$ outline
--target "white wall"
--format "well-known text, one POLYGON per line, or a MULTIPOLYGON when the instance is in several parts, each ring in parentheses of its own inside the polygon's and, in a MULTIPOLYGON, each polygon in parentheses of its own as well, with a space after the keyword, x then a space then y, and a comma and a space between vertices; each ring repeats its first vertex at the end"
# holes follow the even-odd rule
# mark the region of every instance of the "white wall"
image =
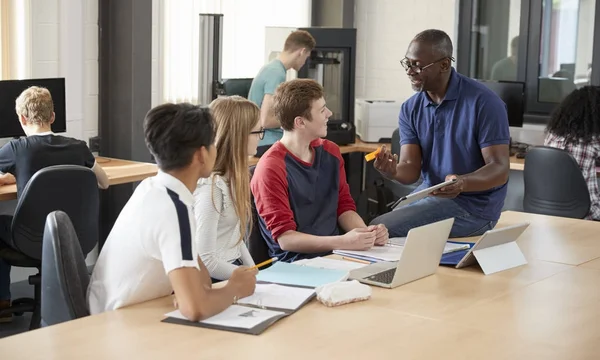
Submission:
POLYGON ((430 28, 434 28, 446 31, 451 38, 455 39, 457 25, 456 20, 457 0, 355 0, 355 25, 357 32, 356 97, 367 98, 379 98, 405 100, 413 94, 409 81, 399 62, 404 56, 409 43, 414 36, 421 31, 430 28))
MULTIPOLYGON (((31 78, 65 77, 66 81, 67 131, 65 135, 87 141, 90 137, 98 135, 98 0, 31 0, 31 78)), ((14 267, 10 277, 13 282, 24 280, 36 270, 14 267)), ((12 213, 16 202, 0 202, 0 213, 12 213)))

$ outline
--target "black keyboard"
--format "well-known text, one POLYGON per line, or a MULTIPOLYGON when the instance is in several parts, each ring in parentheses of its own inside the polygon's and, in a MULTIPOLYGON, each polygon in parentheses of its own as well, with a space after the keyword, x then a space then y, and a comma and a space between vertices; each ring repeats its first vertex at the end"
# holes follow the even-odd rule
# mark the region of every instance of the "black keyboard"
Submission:
POLYGON ((388 270, 375 274, 366 278, 369 280, 385 284, 391 284, 392 281, 394 277, 396 271, 396 267, 388 270))

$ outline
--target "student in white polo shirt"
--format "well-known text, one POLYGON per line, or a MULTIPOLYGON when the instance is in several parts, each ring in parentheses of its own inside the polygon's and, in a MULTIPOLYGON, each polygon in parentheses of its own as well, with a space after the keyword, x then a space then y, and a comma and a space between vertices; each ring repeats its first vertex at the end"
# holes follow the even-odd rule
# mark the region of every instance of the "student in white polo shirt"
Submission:
POLYGON ((240 267, 234 271, 226 286, 219 289, 212 289, 209 274, 199 257, 194 238, 196 226, 192 207, 194 202, 193 192, 199 179, 210 175, 214 165, 216 154, 213 119, 208 109, 189 104, 163 104, 149 111, 144 121, 145 140, 160 169, 157 176, 145 180, 138 186, 120 214, 101 252, 94 270, 88 291, 88 304, 92 314, 115 309, 169 295, 174 291, 180 312, 194 322, 221 312, 239 298, 251 295, 254 291, 256 282, 256 270, 240 267))

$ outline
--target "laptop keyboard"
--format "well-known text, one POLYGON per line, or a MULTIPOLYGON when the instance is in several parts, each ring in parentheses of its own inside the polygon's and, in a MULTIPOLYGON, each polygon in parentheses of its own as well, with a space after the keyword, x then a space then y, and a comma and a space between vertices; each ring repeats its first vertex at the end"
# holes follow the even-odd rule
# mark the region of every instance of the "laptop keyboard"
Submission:
POLYGON ((396 273, 396 269, 394 266, 394 268, 375 274, 366 278, 369 280, 385 284, 391 284, 392 281, 394 277, 395 271, 396 273))

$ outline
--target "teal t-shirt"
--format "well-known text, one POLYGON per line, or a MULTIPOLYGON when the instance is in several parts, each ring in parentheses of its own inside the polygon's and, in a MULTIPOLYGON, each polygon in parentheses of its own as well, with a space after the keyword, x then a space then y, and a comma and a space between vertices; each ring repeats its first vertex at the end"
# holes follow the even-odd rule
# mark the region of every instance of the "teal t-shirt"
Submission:
MULTIPOLYGON (((257 104, 260 109, 265 94, 274 94, 277 86, 286 81, 286 70, 282 62, 278 59, 275 59, 263 66, 257 75, 253 80, 248 95, 248 99, 256 104, 257 104)), ((270 145, 281 139, 283 133, 282 129, 266 129, 264 137, 259 143, 259 146, 270 145)))

